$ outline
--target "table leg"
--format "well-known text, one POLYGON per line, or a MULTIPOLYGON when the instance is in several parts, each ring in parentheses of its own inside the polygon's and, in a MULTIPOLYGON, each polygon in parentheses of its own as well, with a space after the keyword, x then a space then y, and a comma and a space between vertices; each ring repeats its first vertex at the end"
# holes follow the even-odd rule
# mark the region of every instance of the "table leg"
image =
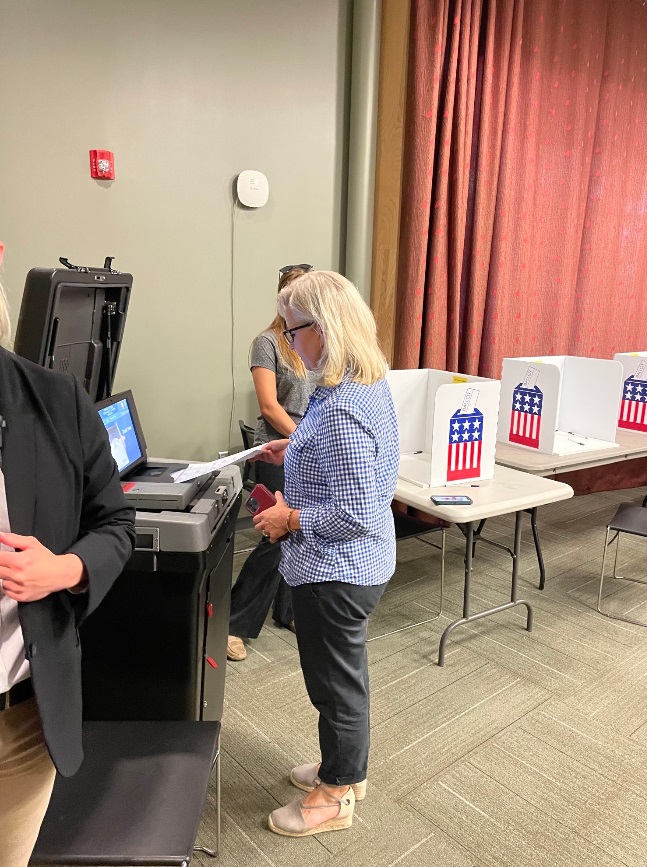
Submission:
POLYGON ((526 601, 517 599, 518 574, 520 559, 521 533, 522 512, 516 512, 515 517, 514 556, 513 561, 511 589, 511 605, 524 605, 527 609, 527 630, 532 632, 533 618, 533 612, 530 604, 526 601))
POLYGON ((466 540, 464 590, 463 617, 449 624, 444 630, 440 640, 439 646, 438 665, 444 667, 445 649, 445 645, 450 634, 455 628, 468 622, 470 618, 470 598, 474 537, 473 521, 461 526, 461 528, 466 540))
POLYGON ((473 614, 470 613, 470 599, 474 530, 472 522, 460 526, 466 540, 464 597, 463 608, 463 617, 449 624, 445 629, 441 637, 439 645, 438 665, 443 668, 445 657, 445 648, 447 640, 452 631, 458 627, 466 624, 509 609, 521 605, 527 607, 527 630, 531 632, 533 623, 533 613, 530 604, 524 600, 517 599, 518 572, 519 568, 521 539, 522 512, 515 512, 515 529, 510 601, 473 614))
POLYGON ((539 589, 543 590, 545 586, 545 581, 546 577, 545 568, 537 526, 537 507, 527 510, 531 518, 531 525, 536 552, 539 567, 540 575, 539 589))

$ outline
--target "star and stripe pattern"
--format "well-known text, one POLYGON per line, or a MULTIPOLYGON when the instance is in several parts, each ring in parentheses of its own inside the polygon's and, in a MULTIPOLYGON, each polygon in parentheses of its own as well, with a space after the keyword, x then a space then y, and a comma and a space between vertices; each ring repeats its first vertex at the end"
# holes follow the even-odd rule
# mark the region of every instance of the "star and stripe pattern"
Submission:
POLYGON ((530 389, 520 384, 513 391, 509 437, 510 442, 533 448, 539 448, 539 441, 543 400, 542 391, 536 386, 530 389))
POLYGON ((483 415, 480 410, 475 409, 470 413, 461 413, 459 408, 450 419, 448 447, 447 478, 448 482, 466 479, 479 478, 481 470, 481 458, 483 431, 483 415))
POLYGON ((647 433, 647 380, 640 380, 630 376, 624 383, 618 426, 622 428, 647 433))

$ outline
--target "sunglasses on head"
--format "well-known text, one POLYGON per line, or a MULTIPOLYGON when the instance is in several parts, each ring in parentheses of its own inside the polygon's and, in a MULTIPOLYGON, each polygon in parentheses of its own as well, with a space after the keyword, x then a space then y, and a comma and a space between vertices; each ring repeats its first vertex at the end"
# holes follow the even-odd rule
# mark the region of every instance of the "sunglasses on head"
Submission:
POLYGON ((280 277, 294 270, 301 270, 307 272, 314 270, 313 265, 303 263, 299 264, 287 265, 279 269, 279 273, 280 277))

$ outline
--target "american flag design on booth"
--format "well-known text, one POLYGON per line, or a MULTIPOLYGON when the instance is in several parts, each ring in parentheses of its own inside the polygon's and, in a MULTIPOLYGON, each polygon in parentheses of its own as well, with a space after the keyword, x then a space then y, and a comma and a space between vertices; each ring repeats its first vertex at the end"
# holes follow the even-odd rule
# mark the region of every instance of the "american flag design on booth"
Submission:
MULTIPOLYGON (((647 433, 647 380, 641 379, 636 379, 634 374, 625 380, 620 410, 618 427, 647 433)), ((635 373, 642 376, 642 370, 635 373)))
POLYGON ((477 408, 467 414, 459 409, 450 418, 447 472, 447 482, 480 477, 481 469, 481 458, 483 431, 483 414, 477 408))
POLYGON ((532 388, 524 386, 520 383, 513 391, 509 437, 510 442, 538 449, 539 443, 543 397, 542 391, 536 385, 532 388))

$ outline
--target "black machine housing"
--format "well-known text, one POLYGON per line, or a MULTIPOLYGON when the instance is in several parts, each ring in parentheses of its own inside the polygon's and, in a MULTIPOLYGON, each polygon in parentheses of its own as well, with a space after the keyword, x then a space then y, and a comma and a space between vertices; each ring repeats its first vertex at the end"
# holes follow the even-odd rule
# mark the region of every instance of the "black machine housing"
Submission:
POLYGON ((221 720, 223 714, 235 526, 242 495, 238 494, 215 531, 207 550, 200 552, 156 552, 137 550, 99 607, 81 627, 84 720, 221 720))
POLYGON ((111 260, 107 259, 104 268, 68 266, 54 269, 34 268, 28 272, 20 310, 14 346, 15 353, 45 368, 75 374, 94 402, 110 397, 119 354, 133 279, 131 274, 121 273, 111 268, 111 260))
MULTIPOLYGON (((82 664, 84 719, 91 720, 221 720, 223 710, 235 525, 242 494, 221 502, 221 512, 203 548, 187 550, 160 547, 160 537, 171 529, 181 536, 181 528, 205 517, 209 509, 216 508, 210 485, 189 507, 179 511, 145 510, 136 513, 137 547, 98 610, 79 627, 84 656, 82 664)), ((129 406, 142 456, 146 461, 146 444, 130 392, 111 396, 133 279, 131 275, 114 271, 108 258, 103 268, 75 267, 62 258, 63 269, 33 268, 27 275, 14 346, 16 353, 44 367, 76 375, 100 410, 108 403, 130 397, 129 406)))

